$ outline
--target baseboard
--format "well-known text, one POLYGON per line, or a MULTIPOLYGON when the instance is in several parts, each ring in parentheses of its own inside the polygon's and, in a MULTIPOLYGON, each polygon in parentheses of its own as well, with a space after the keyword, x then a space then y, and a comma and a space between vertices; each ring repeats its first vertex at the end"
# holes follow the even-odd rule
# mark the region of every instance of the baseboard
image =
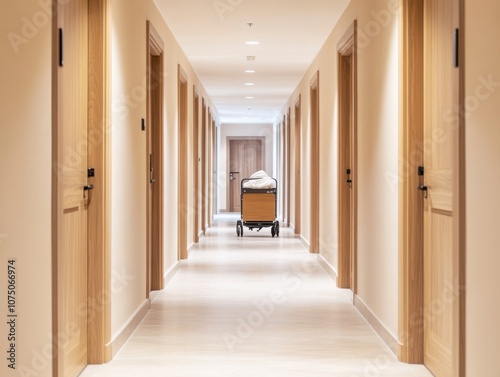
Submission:
POLYGON ((317 260, 318 262, 325 271, 332 279, 334 282, 336 286, 337 283, 337 278, 338 276, 336 271, 332 265, 320 254, 317 254, 317 260))
POLYGON ((203 230, 201 230, 198 234, 198 238, 201 239, 205 234, 203 230))
POLYGON ((151 299, 146 299, 140 307, 136 311, 118 333, 112 341, 110 346, 112 358, 114 358, 116 355, 125 344, 129 338, 139 325, 145 317, 151 308, 151 299))
POLYGON ((301 235, 299 235, 299 238, 303 245, 306 247, 307 251, 311 250, 310 249, 310 245, 308 241, 301 235))
POLYGON ((391 333, 359 297, 355 295, 354 298, 354 305, 356 308, 374 330, 395 356, 397 357, 399 344, 398 341, 391 333))
POLYGON ((180 268, 181 267, 181 263, 182 262, 178 261, 164 274, 164 287, 166 287, 175 275, 180 268))
POLYGON ((188 247, 187 251, 188 257, 189 259, 189 254, 192 252, 195 245, 194 241, 193 243, 191 243, 188 247))

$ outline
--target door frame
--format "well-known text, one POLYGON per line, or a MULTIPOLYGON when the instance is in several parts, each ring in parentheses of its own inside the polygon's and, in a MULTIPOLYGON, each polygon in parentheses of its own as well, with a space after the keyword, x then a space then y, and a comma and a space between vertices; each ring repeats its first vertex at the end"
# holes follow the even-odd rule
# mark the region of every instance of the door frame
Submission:
POLYGON ((205 235, 207 224, 207 211, 208 205, 207 200, 208 196, 208 192, 207 181, 208 183, 207 172, 208 171, 207 162, 207 107, 205 98, 202 98, 202 121, 201 144, 201 191, 202 195, 201 202, 201 225, 202 231, 205 235))
POLYGON ((310 81, 310 236, 309 253, 320 253, 320 245, 319 238, 320 232, 319 228, 320 224, 320 205, 319 201, 320 191, 320 82, 319 71, 317 71, 310 81))
MULTIPOLYGON (((88 39, 89 46, 88 51, 89 66, 88 77, 88 97, 93 100, 88 100, 88 164, 95 168, 95 177, 88 181, 93 183, 92 200, 88 208, 88 273, 93 275, 88 280, 88 286, 87 335, 89 341, 88 354, 88 364, 102 364, 110 361, 112 356, 111 341, 111 302, 110 205, 109 123, 109 59, 108 20, 109 0, 89 0, 88 11, 89 30, 88 39)), ((59 267, 58 263, 59 257, 63 252, 62 206, 63 200, 62 180, 58 173, 57 163, 63 154, 62 141, 63 127, 58 121, 58 83, 57 76, 59 54, 58 16, 56 11, 53 16, 52 29, 53 40, 52 57, 52 159, 53 163, 52 178, 52 329, 53 346, 52 351, 53 377, 60 376, 59 364, 62 357, 58 342, 59 337, 65 330, 60 328, 58 291, 60 287, 58 279, 59 267)))
POLYGON ((188 177, 188 118, 188 76, 179 63, 178 68, 178 136, 179 140, 178 147, 179 156, 178 175, 178 248, 178 260, 182 260, 187 259, 188 255, 187 237, 188 229, 188 177))
POLYGON ((146 182, 147 188, 147 268, 146 297, 149 298, 151 290, 161 290, 164 286, 163 241, 163 222, 164 216, 163 205, 164 201, 163 156, 163 112, 162 108, 163 98, 163 64, 164 44, 159 34, 148 19, 146 27, 147 31, 146 51, 147 65, 147 118, 146 125, 147 152, 146 156, 147 172, 146 182), (156 197, 151 188, 150 164, 154 161, 157 168, 154 177, 157 188, 156 197), (156 88, 151 87, 151 83, 154 75, 158 75, 159 83, 156 88), (158 202, 157 213, 153 207, 153 202, 158 202), (152 243, 156 240, 158 244, 154 247, 152 243), (159 88, 159 94, 154 90, 159 88), (153 101, 158 102, 155 107, 153 101), (153 113, 156 108, 157 114, 153 113), (152 155, 153 161, 149 160, 152 155), (153 123, 157 125, 154 129, 153 123), (154 153, 156 149, 158 153, 154 153))
POLYGON ((201 165, 199 147, 199 115, 200 97, 196 85, 193 85, 193 146, 192 150, 193 166, 193 208, 194 212, 193 223, 193 242, 198 244, 200 235, 200 206, 199 202, 200 198, 200 163, 201 165))
POLYGON ((285 155, 286 167, 286 171, 285 188, 282 184, 282 189, 285 196, 286 194, 285 206, 286 220, 284 224, 285 228, 290 226, 290 216, 291 218, 290 210, 291 204, 290 206, 291 177, 291 166, 290 155, 291 157, 290 149, 291 143, 290 139, 291 123, 291 109, 289 106, 286 116, 285 135, 286 133, 285 145, 286 151, 285 155))
POLYGON ((214 212, 215 194, 216 187, 215 183, 214 160, 214 137, 213 132, 214 122, 211 108, 208 106, 207 133, 207 180, 208 186, 207 209, 207 227, 211 227, 214 212))
POLYGON ((357 292, 357 200, 358 194, 357 175, 357 103, 358 99, 357 88, 357 19, 351 25, 337 45, 339 101, 338 120, 338 186, 338 237, 339 241, 338 252, 338 268, 337 287, 342 288, 350 288, 356 296, 357 292), (352 188, 346 186, 346 164, 350 160, 352 188), (344 73, 344 68, 348 68, 348 78, 344 73), (350 57, 350 62, 345 61, 350 57), (347 129, 342 125, 347 124, 347 129))
MULTIPOLYGON (((399 342, 398 357, 401 361, 409 363, 424 363, 424 322, 413 319, 423 311, 424 272, 423 262, 423 211, 421 193, 416 189, 419 185, 418 166, 423 166, 424 159, 423 152, 424 92, 423 82, 424 78, 423 62, 424 56, 424 0, 410 1, 401 1, 401 40, 400 70, 401 74, 400 139, 399 196, 400 200, 399 243, 399 342)), ((458 259, 459 291, 458 298, 459 316, 456 329, 459 334, 458 349, 453 350, 457 356, 454 369, 459 377, 465 376, 465 287, 466 280, 465 265, 465 145, 464 92, 464 38, 459 38, 459 60, 460 64, 458 97, 459 101, 459 130, 455 133, 454 148, 453 206, 454 210, 453 223, 453 250, 458 259)), ((459 27, 463 35, 464 25, 464 0, 456 0, 459 16, 459 27)))
MULTIPOLYGON (((240 136, 227 136, 226 139, 226 208, 227 212, 230 212, 231 205, 230 204, 230 180, 228 179, 230 170, 231 145, 231 141, 246 141, 244 140, 252 141, 257 140, 261 142, 261 159, 265 168, 265 158, 266 154, 265 147, 265 137, 240 136)), ((241 179, 246 177, 240 177, 241 179)))
POLYGON ((294 153, 295 157, 294 164, 294 212, 294 234, 298 237, 301 233, 301 150, 302 114, 301 95, 299 94, 294 107, 294 153))

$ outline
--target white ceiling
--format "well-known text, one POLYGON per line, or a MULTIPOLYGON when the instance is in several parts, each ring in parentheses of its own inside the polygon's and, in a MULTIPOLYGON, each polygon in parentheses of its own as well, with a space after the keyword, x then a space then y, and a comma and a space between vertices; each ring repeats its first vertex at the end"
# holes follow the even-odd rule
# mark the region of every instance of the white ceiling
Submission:
POLYGON ((281 110, 326 40, 350 0, 154 0, 166 21, 218 110, 220 123, 246 123, 250 124, 273 123, 280 115, 281 110), (260 41, 260 45, 245 45, 249 40, 260 41), (255 62, 247 61, 247 56, 256 56, 255 62), (257 72, 250 74, 244 72, 252 68, 257 72), (245 86, 249 82, 253 82, 255 86, 245 86), (254 99, 245 99, 251 95, 254 99), (254 23, 251 27, 247 23, 254 23))

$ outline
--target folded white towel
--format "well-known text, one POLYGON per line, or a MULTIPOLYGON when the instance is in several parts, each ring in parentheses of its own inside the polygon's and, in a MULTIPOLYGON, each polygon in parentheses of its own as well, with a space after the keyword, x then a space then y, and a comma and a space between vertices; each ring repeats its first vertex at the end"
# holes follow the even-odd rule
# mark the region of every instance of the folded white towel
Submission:
POLYGON ((247 181, 244 182, 243 187, 246 188, 261 189, 276 188, 276 184, 275 180, 271 178, 262 170, 256 172, 250 177, 248 178, 256 178, 251 180, 247 181))

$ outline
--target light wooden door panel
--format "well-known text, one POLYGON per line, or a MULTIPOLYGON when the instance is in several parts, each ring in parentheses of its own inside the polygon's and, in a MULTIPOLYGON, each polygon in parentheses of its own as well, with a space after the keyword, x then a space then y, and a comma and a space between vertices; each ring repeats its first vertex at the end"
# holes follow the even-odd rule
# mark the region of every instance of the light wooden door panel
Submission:
POLYGON ((146 294, 148 298, 151 291, 160 290, 164 288, 163 265, 163 189, 164 185, 163 172, 163 102, 164 98, 163 87, 163 59, 164 43, 152 23, 148 21, 146 26, 148 37, 148 45, 146 58, 148 66, 147 99, 147 152, 146 159, 148 167, 147 188, 147 269, 147 285, 146 294))
POLYGON ((257 171, 264 169, 264 164, 262 140, 230 140, 230 154, 228 178, 233 171, 232 177, 234 178, 229 182, 230 187, 229 198, 230 203, 229 210, 231 212, 240 212, 241 210, 240 190, 241 186, 241 180, 250 176, 257 171))
POLYGON ((424 165, 424 184, 428 190, 423 192, 424 201, 424 363, 436 377, 454 376, 454 356, 455 342, 459 342, 455 334, 458 305, 458 297, 450 299, 450 288, 458 279, 453 245, 454 229, 453 186, 454 162, 453 158, 454 140, 454 131, 458 125, 445 122, 443 116, 449 109, 453 109, 459 99, 455 83, 459 71, 453 65, 454 39, 453 0, 432 1, 425 0, 424 5, 424 165))
POLYGON ((58 328, 65 333, 66 341, 60 345, 56 375, 67 377, 78 376, 87 364, 87 300, 88 296, 87 285, 88 278, 87 221, 88 202, 91 192, 83 190, 87 183, 88 81, 88 0, 73 0, 58 7, 58 27, 62 29, 63 63, 58 69, 58 115, 60 151, 58 161, 62 175, 62 213, 60 218, 62 231, 62 239, 59 246, 57 263, 58 285, 57 299, 58 305, 58 328))
POLYGON ((60 287, 60 303, 64 302, 61 312, 62 316, 60 324, 63 329, 75 329, 70 332, 62 350, 62 358, 63 364, 61 376, 77 376, 87 365, 87 292, 87 278, 86 274, 87 268, 87 233, 86 226, 81 226, 87 222, 87 208, 78 206, 64 210, 63 231, 64 238, 63 251, 60 258, 60 266, 64 282, 60 287))

